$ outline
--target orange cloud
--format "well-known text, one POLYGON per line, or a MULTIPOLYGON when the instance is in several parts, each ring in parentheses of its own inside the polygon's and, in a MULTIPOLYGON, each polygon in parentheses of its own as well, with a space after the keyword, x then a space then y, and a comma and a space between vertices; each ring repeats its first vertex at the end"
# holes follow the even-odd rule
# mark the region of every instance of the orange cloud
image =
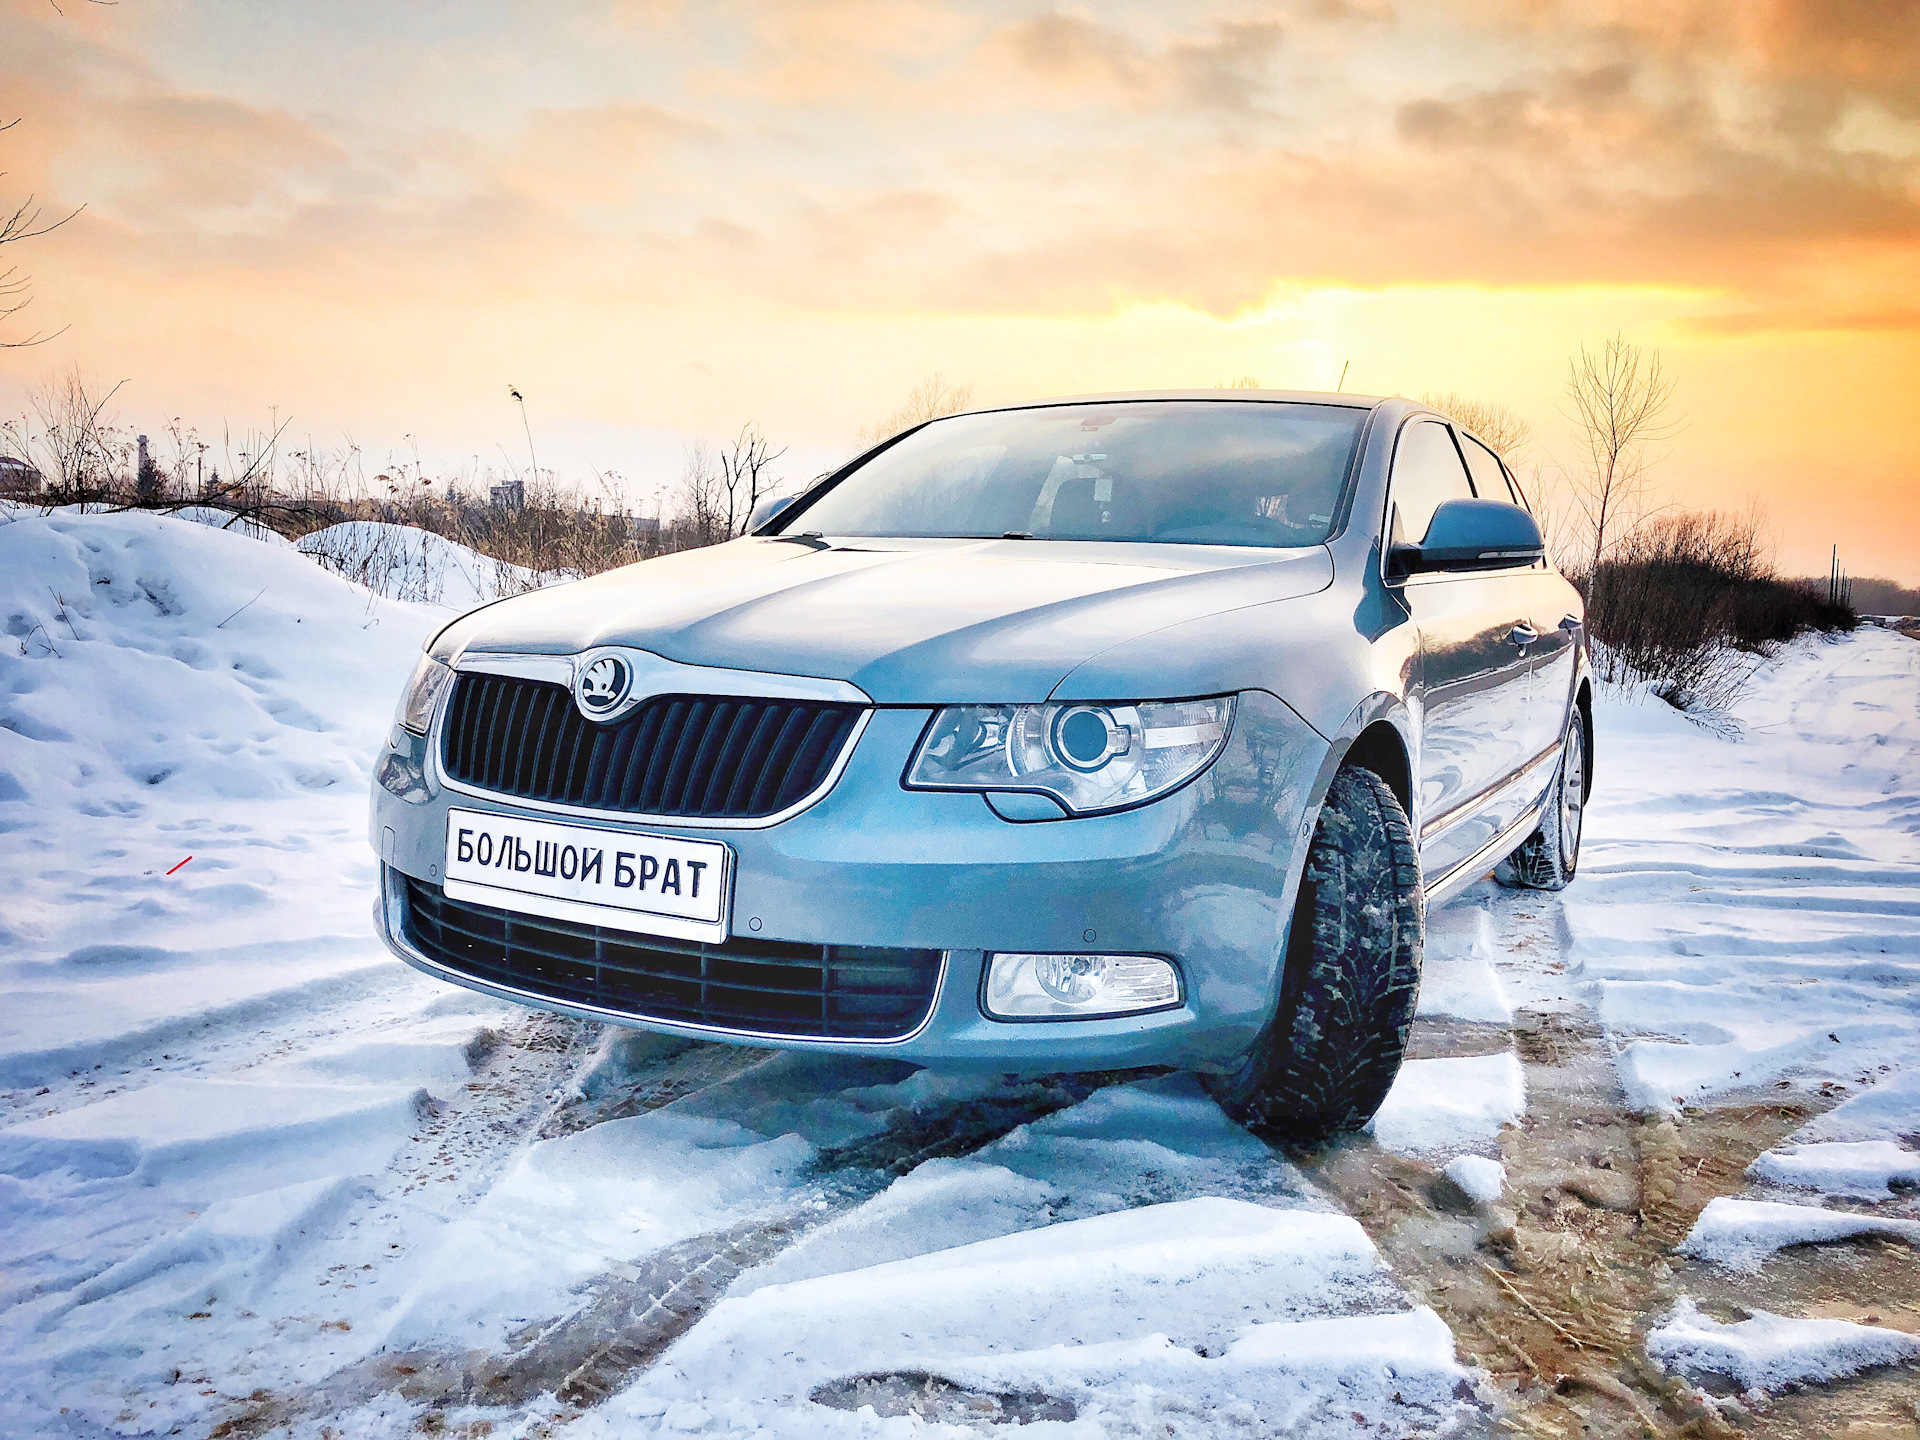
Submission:
MULTIPOLYGON (((89 207, 72 225, 26 249, 43 327, 72 322, 58 358, 173 378, 233 405, 291 398, 375 417, 430 415, 457 431, 498 391, 502 366, 593 413, 647 424, 728 428, 749 412, 848 435, 891 407, 914 367, 964 376, 983 397, 1255 374, 1279 383, 1329 384, 1347 357, 1389 386, 1532 394, 1571 343, 1627 325, 1725 375, 1740 371, 1777 413, 1807 355, 1890 387, 1920 377, 1920 4, 1837 0, 1405 0, 1400 5, 1212 0, 1205 7, 1091 7, 1058 1, 614 0, 555 14, 476 7, 392 15, 378 32, 338 8, 258 10, 244 26, 193 0, 56 12, 42 0, 0 0, 0 93, 23 120, 0 138, 0 197, 89 207), (1276 295, 1442 299, 1392 323, 1358 302, 1294 308, 1276 295), (1459 333, 1486 307, 1505 314, 1496 353, 1459 333)), ((1893 436, 1857 472, 1883 478, 1920 466, 1920 444, 1893 436)), ((0 351, 0 406, 57 354, 0 351)), ((1710 401, 1729 417, 1744 404, 1730 387, 1710 401)))

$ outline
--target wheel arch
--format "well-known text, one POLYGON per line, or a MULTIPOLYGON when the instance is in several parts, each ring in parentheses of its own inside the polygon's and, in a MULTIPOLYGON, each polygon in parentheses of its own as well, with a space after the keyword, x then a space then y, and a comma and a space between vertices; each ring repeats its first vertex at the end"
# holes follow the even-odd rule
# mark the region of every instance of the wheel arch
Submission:
POLYGON ((1377 692, 1356 705, 1333 739, 1327 769, 1316 798, 1322 800, 1334 772, 1349 763, 1372 771, 1385 780, 1411 822, 1415 814, 1415 800, 1412 757, 1415 751, 1411 736, 1411 719, 1403 699, 1387 692, 1377 692))
POLYGON ((1412 779, 1411 764, 1404 739, 1398 730, 1386 719, 1378 719, 1366 726, 1347 749, 1342 763, 1365 768, 1379 775, 1388 785, 1406 814, 1412 814, 1412 779))

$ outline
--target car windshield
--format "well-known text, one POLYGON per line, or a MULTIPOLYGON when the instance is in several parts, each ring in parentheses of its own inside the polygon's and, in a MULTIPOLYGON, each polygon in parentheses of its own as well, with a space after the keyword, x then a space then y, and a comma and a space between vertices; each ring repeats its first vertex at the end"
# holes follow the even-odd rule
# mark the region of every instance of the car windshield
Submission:
POLYGON ((863 537, 993 538, 1019 537, 1293 548, 1321 543, 1328 535, 1366 411, 1337 405, 1233 401, 1166 401, 1086 404, 970 414, 936 421, 879 454, 816 499, 795 508, 777 530, 863 537))

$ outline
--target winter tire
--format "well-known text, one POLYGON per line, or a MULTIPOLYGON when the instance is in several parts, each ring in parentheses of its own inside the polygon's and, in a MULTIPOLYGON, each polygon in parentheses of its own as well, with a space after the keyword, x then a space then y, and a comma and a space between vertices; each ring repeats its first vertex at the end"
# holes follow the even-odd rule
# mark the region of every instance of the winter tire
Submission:
POLYGON ((1589 771, 1585 728, 1581 712, 1576 708, 1570 716, 1559 765, 1539 826, 1517 850, 1494 870, 1497 882, 1511 887, 1547 890, 1562 890, 1574 877, 1577 868, 1589 771))
POLYGON ((1370 770, 1349 766, 1338 772, 1316 824, 1290 930, 1279 1005, 1273 1022, 1235 1073, 1209 1082, 1219 1102, 1252 1130, 1297 1143, 1314 1143, 1364 1126, 1381 1106, 1399 1069, 1415 1009, 1422 959, 1423 921, 1418 858, 1406 814, 1386 781, 1370 770))

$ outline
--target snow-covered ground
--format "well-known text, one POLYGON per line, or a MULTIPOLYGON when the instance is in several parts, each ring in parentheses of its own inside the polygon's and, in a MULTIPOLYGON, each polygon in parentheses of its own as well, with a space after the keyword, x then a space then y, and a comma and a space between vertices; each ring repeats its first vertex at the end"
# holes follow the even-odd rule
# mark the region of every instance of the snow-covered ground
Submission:
MULTIPOLYGON (((566 1418, 565 1433, 963 1434, 1010 1419, 1063 1435, 1421 1434, 1472 1421, 1489 1392, 1359 1226, 1300 1170, 1229 1122, 1190 1080, 1008 1082, 594 1031, 429 982, 387 958, 369 926, 374 865, 363 838, 369 763, 421 638, 446 611, 376 598, 284 546, 152 515, 59 515, 0 523, 0 857, 10 880, 0 922, 0 1433, 80 1435, 232 1432, 400 1436, 432 1409, 451 1433, 484 1420, 501 1437, 566 1418)), ((1561 897, 1533 897, 1545 943, 1509 945, 1515 898, 1481 886, 1433 917, 1422 1016, 1493 1040, 1476 1053, 1412 1059, 1374 1128, 1378 1144, 1446 1172, 1487 1205, 1501 1196, 1501 1128, 1526 1117, 1525 1068, 1503 1036, 1516 1008, 1593 1005, 1607 1026, 1627 1095, 1653 1109, 1791 1092, 1854 1096, 1754 1165, 1751 1195, 1715 1203, 1909 1223, 1920 1102, 1920 644, 1873 632, 1791 647, 1759 676, 1738 739, 1715 736, 1655 705, 1602 704, 1597 792, 1581 879, 1561 897)), ((1725 1326, 1687 1309, 1668 1324, 1676 1368, 1712 1351, 1778 1374, 1800 1331, 1725 1326)), ((1765 1217, 1733 1212, 1727 1259, 1765 1267, 1765 1217)), ((1822 1332, 1801 1336, 1820 1356, 1898 1356, 1901 1346, 1822 1332)))
POLYGON ((1870 1084, 1920 1055, 1920 646, 1889 632, 1864 630, 1843 642, 1804 640, 1764 667, 1737 713, 1744 739, 1720 742, 1660 704, 1609 708, 1597 748, 1602 786, 1595 798, 1581 883, 1566 893, 1563 909, 1571 946, 1604 1024, 1625 1042, 1618 1068, 1635 1107, 1665 1109, 1788 1083, 1870 1084))

